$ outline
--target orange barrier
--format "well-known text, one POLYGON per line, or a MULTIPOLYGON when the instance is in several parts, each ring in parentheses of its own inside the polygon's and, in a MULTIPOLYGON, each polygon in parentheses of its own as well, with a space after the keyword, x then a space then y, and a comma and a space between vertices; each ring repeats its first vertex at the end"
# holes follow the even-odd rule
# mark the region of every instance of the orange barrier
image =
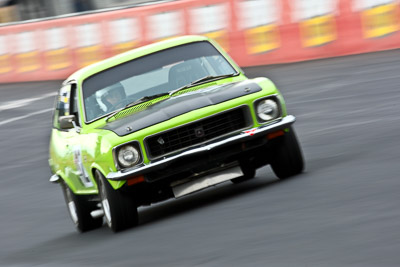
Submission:
POLYGON ((206 35, 218 41, 241 66, 252 66, 300 61, 400 48, 400 4, 398 0, 260 0, 183 0, 172 2, 72 17, 68 17, 0 27, 0 83, 11 82, 64 79, 75 70, 102 59, 133 48, 170 37, 188 34, 197 34, 206 35))

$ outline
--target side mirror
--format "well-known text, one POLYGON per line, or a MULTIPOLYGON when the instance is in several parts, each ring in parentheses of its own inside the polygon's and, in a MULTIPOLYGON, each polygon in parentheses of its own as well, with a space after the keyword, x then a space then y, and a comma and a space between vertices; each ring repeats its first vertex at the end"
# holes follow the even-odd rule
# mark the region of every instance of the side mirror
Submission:
POLYGON ((69 115, 67 116, 60 116, 59 119, 60 128, 63 129, 70 129, 74 128, 75 116, 73 115, 69 115))

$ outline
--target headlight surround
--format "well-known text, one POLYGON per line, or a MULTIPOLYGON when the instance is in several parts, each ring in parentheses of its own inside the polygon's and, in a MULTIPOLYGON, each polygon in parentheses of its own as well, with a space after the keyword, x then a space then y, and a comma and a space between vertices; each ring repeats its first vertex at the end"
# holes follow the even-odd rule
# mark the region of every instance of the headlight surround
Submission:
POLYGON ((139 144, 136 142, 132 143, 130 143, 122 145, 116 148, 114 152, 115 158, 117 164, 117 168, 128 168, 132 167, 136 165, 142 161, 142 158, 139 144))
POLYGON ((275 98, 266 98, 258 100, 255 104, 255 109, 257 116, 258 121, 261 123, 270 121, 279 118, 281 115, 280 108, 278 100, 274 97, 275 98))

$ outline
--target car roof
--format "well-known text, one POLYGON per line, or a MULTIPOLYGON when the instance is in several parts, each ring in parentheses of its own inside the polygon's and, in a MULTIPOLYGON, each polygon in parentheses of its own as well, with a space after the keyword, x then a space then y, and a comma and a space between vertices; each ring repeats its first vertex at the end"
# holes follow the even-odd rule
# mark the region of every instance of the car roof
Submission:
POLYGON ((68 77, 64 82, 64 84, 73 83, 78 83, 82 82, 85 78, 109 68, 142 56, 146 55, 169 48, 189 43, 203 41, 210 41, 209 37, 194 35, 187 35, 185 36, 177 37, 154 43, 133 49, 106 59, 102 60, 98 62, 85 67, 77 71, 68 77))

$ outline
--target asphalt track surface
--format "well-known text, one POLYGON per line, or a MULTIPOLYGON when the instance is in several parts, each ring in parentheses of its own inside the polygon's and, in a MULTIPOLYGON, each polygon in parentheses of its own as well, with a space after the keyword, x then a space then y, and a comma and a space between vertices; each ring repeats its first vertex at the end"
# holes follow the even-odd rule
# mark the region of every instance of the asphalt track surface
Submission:
POLYGON ((176 200, 171 200, 139 210, 140 226, 115 235, 106 227, 84 234, 77 233, 70 220, 59 186, 48 183, 50 173, 47 163, 51 115, 55 92, 60 85, 58 81, 0 85, 0 266, 363 266, 400 266, 400 138, 400 50, 284 65, 249 68, 245 70, 249 77, 266 76, 274 80, 281 90, 286 100, 289 112, 297 117, 296 128, 303 150, 307 165, 305 173, 286 181, 279 181, 267 166, 257 171, 256 179, 237 185, 228 183, 176 200))

